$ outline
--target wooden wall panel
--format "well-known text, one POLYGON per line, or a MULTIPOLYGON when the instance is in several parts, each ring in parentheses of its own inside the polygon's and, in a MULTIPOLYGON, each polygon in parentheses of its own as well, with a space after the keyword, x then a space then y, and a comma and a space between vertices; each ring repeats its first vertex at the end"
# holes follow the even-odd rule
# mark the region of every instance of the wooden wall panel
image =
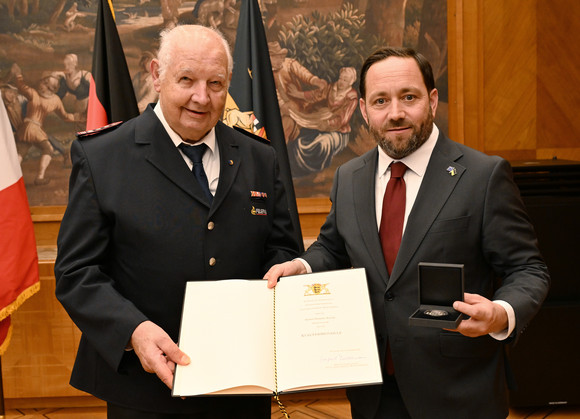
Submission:
POLYGON ((580 119, 578 115, 580 110, 580 52, 577 41, 580 37, 580 2, 576 0, 540 0, 538 4, 538 74, 537 78, 538 84, 537 114, 538 120, 537 140, 538 152, 543 158, 551 158, 555 156, 561 159, 571 159, 580 160, 580 119))
POLYGON ((483 73, 483 52, 480 46, 482 42, 481 23, 481 3, 476 1, 448 0, 448 26, 449 110, 449 135, 453 140, 483 151, 483 136, 479 134, 482 121, 480 110, 482 86, 480 74, 483 73))
POLYGON ((577 115, 580 108, 580 55, 575 44, 580 35, 580 2, 575 0, 448 0, 449 48, 450 134, 453 139, 489 154, 497 154, 510 160, 560 158, 580 161, 580 119, 577 115))
POLYGON ((483 110, 484 124, 484 151, 490 154, 506 151, 528 157, 535 157, 536 141, 536 58, 537 54, 536 35, 536 16, 535 1, 525 0, 510 0, 484 1, 483 18, 483 47, 484 61, 483 78, 484 106, 483 110))
POLYGON ((49 254, 47 260, 43 260, 39 263, 41 290, 24 303, 12 316, 13 332, 11 343, 2 359, 2 370, 4 390, 4 397, 8 399, 13 398, 24 399, 42 397, 61 397, 87 395, 75 389, 68 384, 80 336, 80 332, 74 325, 54 295, 55 282, 53 271, 54 254, 49 254))

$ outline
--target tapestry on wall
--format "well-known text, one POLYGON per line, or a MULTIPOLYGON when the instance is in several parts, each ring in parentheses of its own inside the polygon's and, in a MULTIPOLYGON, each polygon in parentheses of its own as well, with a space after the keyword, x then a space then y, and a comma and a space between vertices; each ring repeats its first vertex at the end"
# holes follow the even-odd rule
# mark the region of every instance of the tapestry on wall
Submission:
MULTIPOLYGON (((364 58, 380 45, 405 46, 415 48, 426 56, 432 64, 440 101, 435 123, 447 133, 447 0, 260 0, 296 194, 297 198, 328 197, 334 172, 339 165, 377 145, 367 131, 358 107, 358 73, 364 58)), ((85 129, 97 1, 89 0, 0 0, 0 86, 15 137, 30 206, 66 205, 71 164, 69 150, 76 133, 85 129)), ((159 30, 183 23, 197 23, 218 28, 229 41, 233 50, 241 0, 113 0, 116 22, 123 45, 140 111, 157 99, 148 69, 157 47, 159 30)))

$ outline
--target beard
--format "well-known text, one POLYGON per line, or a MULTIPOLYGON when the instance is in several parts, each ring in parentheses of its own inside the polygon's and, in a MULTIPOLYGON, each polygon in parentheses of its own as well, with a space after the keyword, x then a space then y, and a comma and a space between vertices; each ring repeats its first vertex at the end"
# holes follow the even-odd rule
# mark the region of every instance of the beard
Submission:
POLYGON ((410 123, 406 120, 392 122, 388 122, 385 126, 378 129, 369 124, 369 131, 373 136, 376 142, 387 155, 394 159, 399 160, 411 154, 426 142, 432 133, 434 117, 431 108, 429 107, 425 120, 418 126, 410 123), (401 144, 397 141, 392 140, 387 137, 387 133, 388 129, 409 125, 413 125, 413 131, 408 139, 401 144))

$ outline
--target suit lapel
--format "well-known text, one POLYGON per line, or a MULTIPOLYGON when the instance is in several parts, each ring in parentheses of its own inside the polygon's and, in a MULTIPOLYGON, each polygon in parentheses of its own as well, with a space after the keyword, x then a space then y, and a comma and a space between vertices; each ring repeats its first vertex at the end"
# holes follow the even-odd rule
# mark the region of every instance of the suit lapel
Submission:
POLYGON ((440 133, 428 165, 415 202, 408 219, 407 224, 391 277, 389 278, 388 289, 401 277, 434 221, 465 171, 465 167, 455 163, 462 153, 453 142, 440 133), (450 166, 456 169, 456 174, 452 176, 448 170, 450 166))
POLYGON ((176 185, 204 205, 209 205, 201 188, 197 182, 161 123, 154 113, 153 109, 150 105, 140 117, 135 129, 135 143, 145 147, 145 158, 163 174, 176 185))
POLYGON ((378 232, 376 221, 375 196, 375 177, 378 158, 378 151, 376 146, 373 151, 369 153, 362 159, 362 163, 360 167, 353 171, 353 192, 355 212, 357 215, 356 219, 369 255, 381 275, 385 280, 388 276, 378 232))

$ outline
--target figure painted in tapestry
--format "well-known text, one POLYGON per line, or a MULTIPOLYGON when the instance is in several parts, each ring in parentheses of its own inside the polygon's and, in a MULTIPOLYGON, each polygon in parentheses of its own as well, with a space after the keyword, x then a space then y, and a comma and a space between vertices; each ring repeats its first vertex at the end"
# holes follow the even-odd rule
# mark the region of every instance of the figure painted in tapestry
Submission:
POLYGON ((34 181, 35 185, 45 185, 50 183, 50 178, 44 176, 56 150, 51 143, 48 135, 43 128, 44 121, 47 115, 53 112, 65 121, 70 122, 76 122, 75 115, 66 111, 60 98, 57 94, 59 87, 59 81, 53 74, 46 74, 40 81, 36 89, 29 86, 25 83, 20 67, 14 63, 11 71, 15 79, 18 90, 27 99, 26 110, 22 121, 16 129, 16 144, 20 163, 32 147, 39 149, 41 153, 36 177, 34 181))
POLYGON ((148 104, 157 102, 158 98, 158 94, 155 90, 153 83, 153 79, 150 70, 150 66, 151 60, 155 58, 154 54, 149 51, 144 51, 141 56, 139 63, 140 70, 132 77, 132 82, 140 114, 144 111, 148 104))
POLYGON ((287 57, 288 49, 280 47, 279 42, 269 42, 269 49, 288 152, 292 175, 296 178, 312 174, 318 174, 313 181, 320 182, 325 180, 322 170, 330 166, 333 157, 347 146, 351 130, 350 122, 358 103, 358 95, 353 86, 357 78, 356 70, 352 67, 344 67, 340 69, 339 77, 336 82, 330 83, 314 75, 296 60, 287 57))
POLYGON ((84 130, 86 124, 86 120, 85 116, 87 111, 91 76, 90 72, 79 68, 78 57, 75 53, 68 53, 63 60, 64 71, 56 71, 51 74, 57 79, 59 84, 57 94, 63 101, 67 95, 72 99, 73 114, 75 113, 83 118, 77 121, 76 131, 80 131, 84 130))

